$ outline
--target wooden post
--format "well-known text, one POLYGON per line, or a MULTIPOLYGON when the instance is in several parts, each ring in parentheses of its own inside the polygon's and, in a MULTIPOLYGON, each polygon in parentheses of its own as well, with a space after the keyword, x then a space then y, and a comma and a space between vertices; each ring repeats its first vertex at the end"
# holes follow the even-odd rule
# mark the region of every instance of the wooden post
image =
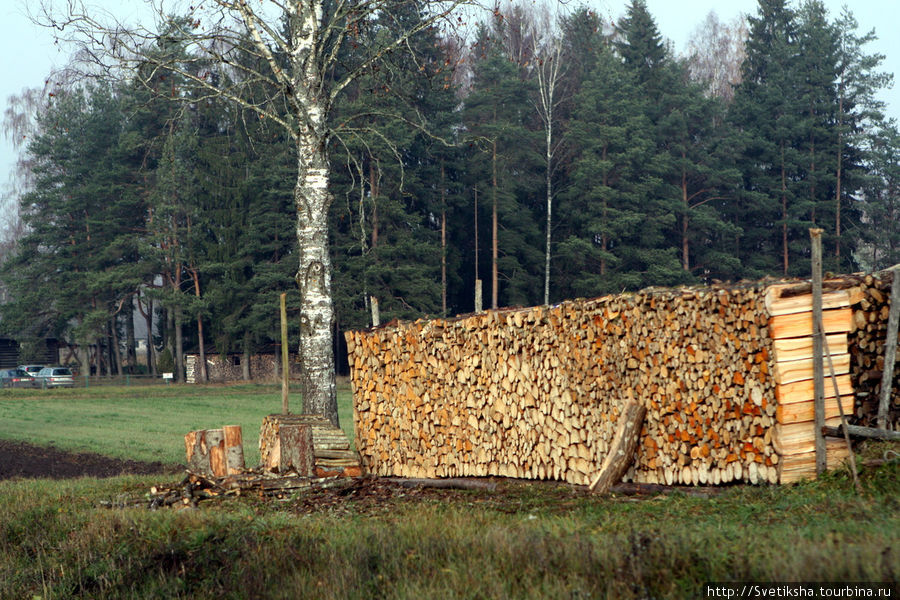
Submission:
POLYGON ((483 290, 482 283, 483 283, 481 279, 476 279, 475 284, 475 301, 474 312, 479 313, 483 311, 483 290))
POLYGON ((372 323, 372 327, 378 327, 380 324, 380 314, 378 301, 375 296, 370 296, 371 315, 372 323))
POLYGON ((825 425, 823 328, 822 321, 822 229, 812 228, 809 231, 811 242, 812 275, 813 317, 813 365, 816 470, 817 476, 827 470, 827 456, 825 438, 822 429, 825 425))
POLYGON ((886 430, 888 425, 887 418, 893 384, 893 377, 895 364, 898 335, 898 320, 900 320, 900 274, 900 264, 890 268, 892 274, 891 293, 887 335, 885 346, 884 367, 882 375, 881 393, 877 416, 877 424, 880 429, 886 430))
POLYGON ((286 308, 286 293, 281 293, 280 298, 281 336, 281 352, 282 374, 282 414, 289 414, 289 367, 288 328, 286 308))

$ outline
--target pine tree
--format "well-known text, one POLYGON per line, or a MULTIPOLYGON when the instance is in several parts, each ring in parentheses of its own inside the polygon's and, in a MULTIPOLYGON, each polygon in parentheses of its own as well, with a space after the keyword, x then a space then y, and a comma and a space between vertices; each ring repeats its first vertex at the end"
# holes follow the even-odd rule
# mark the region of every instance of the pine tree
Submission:
POLYGON ((523 78, 525 71, 510 59, 502 43, 503 23, 495 23, 495 31, 482 30, 477 41, 472 88, 465 100, 463 117, 470 146, 469 187, 480 189, 481 204, 490 215, 489 226, 481 228, 491 233, 482 237, 491 242, 491 305, 533 305, 541 301, 543 267, 542 236, 539 224, 544 203, 540 200, 541 164, 541 142, 529 125, 534 115, 529 106, 532 82, 523 78))
POLYGON ((742 80, 731 106, 731 120, 740 134, 742 162, 740 166, 744 179, 742 193, 732 207, 730 218, 735 225, 741 224, 743 231, 736 246, 736 252, 744 267, 744 276, 755 277, 778 272, 787 275, 791 266, 790 242, 806 232, 809 225, 808 214, 797 210, 796 203, 801 166, 798 144, 801 108, 796 85, 799 76, 796 70, 797 41, 795 16, 783 0, 759 0, 757 15, 750 17, 750 34, 746 47, 747 55, 742 72, 742 80))
MULTIPOLYGON (((3 277, 13 301, 3 306, 4 322, 15 337, 32 339, 53 336, 78 344, 84 349, 96 344, 99 362, 102 347, 109 349, 110 323, 115 321, 121 305, 130 297, 140 281, 140 267, 135 265, 136 237, 143 209, 139 199, 126 187, 129 177, 122 164, 120 141, 124 120, 119 101, 112 89, 104 86, 89 87, 56 95, 51 106, 39 120, 39 133, 33 138, 28 150, 34 162, 34 189, 22 197, 21 210, 29 232, 19 243, 15 256, 4 265, 3 277), (26 322, 26 327, 12 331, 26 322)), ((107 358, 104 364, 108 373, 112 372, 114 360, 107 358)))
POLYGON ((642 260, 642 228, 645 221, 643 164, 655 151, 652 127, 633 75, 610 50, 601 46, 596 51, 595 65, 576 100, 577 108, 570 128, 578 150, 572 166, 572 183, 565 197, 561 218, 565 224, 559 250, 564 267, 563 282, 568 295, 592 296, 640 287, 644 282, 644 273, 648 267, 642 260))
MULTIPOLYGON (((853 270, 853 242, 858 236, 844 234, 847 227, 859 223, 860 216, 852 197, 857 191, 868 184, 866 138, 872 134, 883 117, 884 104, 875 96, 878 90, 891 85, 892 75, 877 70, 884 59, 883 55, 866 53, 865 46, 876 40, 874 29, 862 35, 857 34, 858 23, 849 9, 845 7, 835 23, 838 33, 838 53, 836 133, 837 137, 835 151, 836 156, 834 224, 834 257, 833 268, 837 273, 853 270)), ((883 136, 875 134, 876 139, 883 136)))

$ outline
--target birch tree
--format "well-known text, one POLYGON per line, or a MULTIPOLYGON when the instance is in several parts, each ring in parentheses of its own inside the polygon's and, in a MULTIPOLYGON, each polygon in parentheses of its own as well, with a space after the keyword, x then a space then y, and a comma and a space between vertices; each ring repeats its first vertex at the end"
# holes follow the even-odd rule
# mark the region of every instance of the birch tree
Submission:
POLYGON ((553 181, 556 154, 559 144, 558 135, 554 137, 556 121, 558 120, 558 109, 562 101, 561 95, 562 79, 565 73, 562 62, 563 48, 563 41, 552 29, 548 18, 545 14, 541 37, 535 36, 533 53, 535 58, 534 72, 537 82, 537 101, 535 105, 544 128, 544 155, 546 171, 545 187, 546 193, 546 220, 545 243, 544 286, 543 304, 550 305, 550 277, 553 205, 554 196, 553 181))
POLYGON ((187 19, 167 19, 166 5, 153 4, 171 39, 161 40, 155 31, 142 27, 128 27, 88 11, 83 3, 70 2, 64 15, 47 14, 47 23, 80 43, 83 55, 98 66, 112 70, 126 69, 131 78, 171 71, 193 88, 191 94, 173 88, 171 96, 197 102, 205 96, 229 99, 255 118, 270 120, 286 130, 296 150, 296 182, 294 190, 298 252, 297 282, 301 296, 299 353, 302 366, 304 411, 324 415, 337 425, 333 346, 334 312, 332 301, 332 268, 328 244, 328 211, 331 201, 328 146, 340 132, 330 125, 329 116, 339 95, 359 76, 379 70, 386 55, 411 49, 410 39, 424 30, 462 20, 455 11, 472 0, 213 0, 180 7, 187 19), (411 6, 423 16, 418 21, 398 23, 387 36, 375 31, 378 19, 408 12, 399 9, 411 6), (175 62, 156 51, 161 42, 174 42, 185 49, 192 60, 175 62), (245 90, 265 85, 270 92, 262 98, 245 94, 245 90), (137 64, 146 65, 143 70, 129 69, 137 64), (253 62, 238 59, 247 56, 257 59, 253 62))

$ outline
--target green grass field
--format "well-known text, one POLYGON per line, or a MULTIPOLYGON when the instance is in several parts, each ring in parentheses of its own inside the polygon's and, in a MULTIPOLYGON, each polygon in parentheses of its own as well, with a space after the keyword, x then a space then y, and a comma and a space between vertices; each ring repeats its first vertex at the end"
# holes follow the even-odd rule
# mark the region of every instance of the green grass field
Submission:
MULTIPOLYGON (((735 486, 705 498, 676 494, 646 498, 592 496, 567 485, 503 482, 497 492, 479 491, 420 497, 402 496, 373 510, 358 509, 349 496, 344 505, 310 513, 299 508, 318 501, 314 492, 301 492, 285 501, 246 496, 207 501, 195 509, 104 508, 104 504, 129 505, 145 497, 152 484, 175 485, 152 476, 103 479, 0 481, 0 598, 53 599, 82 598, 417 598, 703 598, 707 582, 896 582, 900 569, 900 461, 861 470, 864 493, 858 497, 846 472, 830 473, 819 481, 791 486, 735 486)), ((0 394, 0 437, 129 457, 183 463, 183 432, 235 422, 244 425, 246 447, 255 449, 257 428, 264 415, 280 410, 279 389, 265 386, 205 387, 159 386, 0 394)), ((350 426, 348 390, 340 389, 343 426, 350 426)), ((868 458, 890 456, 891 446, 869 445, 868 458)))
MULTIPOLYGON (((185 463, 183 435, 190 431, 237 424, 242 426, 246 463, 253 466, 259 461, 258 440, 260 425, 266 415, 281 412, 281 386, 248 384, 227 386, 158 385, 146 386, 97 386, 85 389, 43 390, 0 389, 0 438, 54 446, 65 450, 88 451, 118 458, 179 464, 185 463)), ((339 417, 342 427, 352 441, 352 403, 349 387, 344 384, 338 386, 339 417)), ((300 395, 292 392, 290 409, 294 412, 301 412, 300 395)))

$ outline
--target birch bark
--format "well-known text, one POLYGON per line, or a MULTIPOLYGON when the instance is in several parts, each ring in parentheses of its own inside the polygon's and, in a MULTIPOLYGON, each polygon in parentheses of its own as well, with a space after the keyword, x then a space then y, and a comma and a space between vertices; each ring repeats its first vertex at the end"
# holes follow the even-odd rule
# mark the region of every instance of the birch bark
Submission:
POLYGON ((328 214, 332 199, 329 189, 329 167, 327 150, 328 132, 326 117, 331 101, 324 89, 320 62, 322 49, 321 45, 322 1, 308 0, 292 4, 294 24, 292 39, 292 76, 293 102, 297 108, 298 128, 296 139, 298 174, 294 197, 296 207, 299 266, 296 278, 300 294, 300 336, 299 353, 302 363, 302 386, 303 412, 323 415, 339 427, 335 381, 335 362, 333 352, 334 310, 332 300, 332 273, 328 234, 328 214))

